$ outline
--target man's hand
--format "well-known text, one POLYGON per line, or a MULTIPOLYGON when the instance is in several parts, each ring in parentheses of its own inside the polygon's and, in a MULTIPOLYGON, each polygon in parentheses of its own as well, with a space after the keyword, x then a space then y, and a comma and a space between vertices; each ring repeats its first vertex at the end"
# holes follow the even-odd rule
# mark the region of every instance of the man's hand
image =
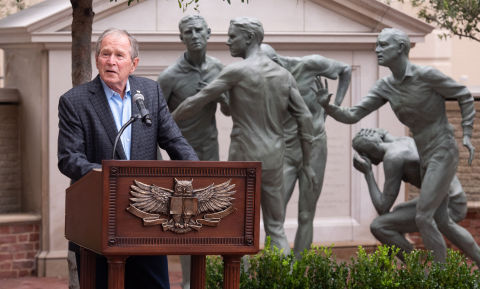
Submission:
POLYGON ((304 172, 309 184, 309 188, 315 190, 316 190, 318 186, 318 182, 316 176, 316 175, 313 169, 310 165, 304 165, 302 169, 303 171, 304 172))
POLYGON ((190 118, 194 116, 196 112, 195 108, 196 108, 195 104, 194 97, 189 97, 183 101, 171 114, 174 120, 178 121, 190 118))
POLYGON ((364 174, 366 174, 372 170, 372 168, 371 161, 367 157, 359 155, 358 153, 355 153, 353 161, 353 164, 355 168, 364 174))
POLYGON ((315 80, 316 86, 316 90, 312 88, 312 89, 315 93, 317 97, 317 100, 323 108, 329 105, 332 94, 328 92, 328 83, 326 79, 324 81, 325 84, 322 83, 321 78, 320 76, 316 76, 315 80))
POLYGON ((227 96, 228 92, 223 94, 222 94, 219 100, 221 112, 226 116, 231 116, 230 110, 229 99, 227 96))
POLYGON ((472 163, 474 158, 475 148, 472 144, 471 141, 470 136, 466 135, 463 138, 463 144, 469 151, 469 155, 468 164, 470 167, 472 163))
POLYGON ((208 83, 204 81, 199 81, 198 83, 197 92, 198 92, 206 86, 208 85, 208 83))

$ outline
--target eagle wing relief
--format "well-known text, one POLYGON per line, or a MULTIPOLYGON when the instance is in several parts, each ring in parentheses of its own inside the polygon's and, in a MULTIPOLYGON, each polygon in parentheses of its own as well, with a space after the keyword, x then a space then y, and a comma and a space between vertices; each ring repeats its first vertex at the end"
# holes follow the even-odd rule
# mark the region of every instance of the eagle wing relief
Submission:
POLYGON ((194 230, 197 231, 201 229, 202 225, 211 226, 217 226, 221 219, 234 211, 232 203, 234 193, 235 184, 231 184, 231 179, 218 185, 212 184, 204 188, 193 190, 193 179, 185 180, 174 178, 174 189, 172 190, 153 185, 147 185, 134 179, 134 184, 130 186, 130 203, 126 210, 137 217, 142 218, 144 226, 161 225, 164 231, 171 231, 175 233, 186 233, 194 230), (161 214, 167 217, 161 218, 161 214))
POLYGON ((160 214, 169 216, 169 201, 174 191, 154 185, 147 185, 134 179, 134 185, 130 185, 130 193, 132 197, 130 199, 130 205, 126 210, 134 215, 143 219, 145 225, 156 225, 161 224, 167 221, 167 219, 161 219, 160 214))
POLYGON ((197 219, 197 222, 209 226, 216 226, 222 218, 230 214, 234 211, 232 204, 233 196, 236 192, 234 189, 236 184, 230 184, 232 179, 217 185, 212 184, 205 188, 194 190, 193 193, 198 199, 198 214, 202 213, 206 213, 203 219, 197 219))

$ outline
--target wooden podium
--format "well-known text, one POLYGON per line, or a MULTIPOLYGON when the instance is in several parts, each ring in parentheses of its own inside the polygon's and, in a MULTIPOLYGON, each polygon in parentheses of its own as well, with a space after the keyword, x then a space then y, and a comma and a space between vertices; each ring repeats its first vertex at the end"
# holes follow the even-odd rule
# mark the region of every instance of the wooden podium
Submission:
POLYGON ((232 289, 239 288, 240 270, 240 258, 246 254, 256 254, 259 250, 259 238, 261 162, 132 161, 109 160, 102 163, 102 171, 92 171, 68 188, 66 192, 66 209, 65 232, 66 238, 82 247, 82 260, 80 266, 80 277, 81 289, 95 288, 95 259, 91 251, 105 256, 108 261, 108 289, 123 289, 125 261, 129 255, 192 255, 191 282, 191 289, 205 289, 205 255, 222 255, 224 259, 224 288, 232 289), (190 189, 181 188, 177 181, 184 185, 190 183, 190 189), (145 200, 156 203, 151 207, 145 200))

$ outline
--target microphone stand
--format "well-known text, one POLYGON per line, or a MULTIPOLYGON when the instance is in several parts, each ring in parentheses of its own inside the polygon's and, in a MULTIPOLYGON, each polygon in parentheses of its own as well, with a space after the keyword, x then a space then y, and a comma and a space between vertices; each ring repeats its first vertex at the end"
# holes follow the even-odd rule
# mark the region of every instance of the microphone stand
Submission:
POLYGON ((112 156, 112 160, 116 159, 115 158, 115 154, 117 145, 121 135, 122 135, 125 129, 131 124, 138 119, 140 119, 142 118, 140 114, 134 114, 136 115, 132 115, 130 119, 122 126, 115 139, 113 149, 112 156))

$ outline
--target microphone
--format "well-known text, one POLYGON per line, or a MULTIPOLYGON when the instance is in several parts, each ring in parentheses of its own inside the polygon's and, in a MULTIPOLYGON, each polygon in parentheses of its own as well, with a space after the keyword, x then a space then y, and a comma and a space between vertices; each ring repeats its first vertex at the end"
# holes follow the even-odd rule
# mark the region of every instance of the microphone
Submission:
POLYGON ((132 100, 137 104, 138 109, 139 109, 142 120, 147 126, 151 126, 152 122, 150 117, 149 112, 146 108, 144 104, 144 97, 137 89, 137 93, 133 96, 132 100))
POLYGON ((117 145, 120 138, 126 128, 131 124, 138 119, 139 119, 142 117, 138 114, 134 114, 136 115, 132 115, 130 119, 123 125, 117 134, 117 135, 114 142, 112 154, 112 160, 116 159, 115 158, 115 154, 117 145))

